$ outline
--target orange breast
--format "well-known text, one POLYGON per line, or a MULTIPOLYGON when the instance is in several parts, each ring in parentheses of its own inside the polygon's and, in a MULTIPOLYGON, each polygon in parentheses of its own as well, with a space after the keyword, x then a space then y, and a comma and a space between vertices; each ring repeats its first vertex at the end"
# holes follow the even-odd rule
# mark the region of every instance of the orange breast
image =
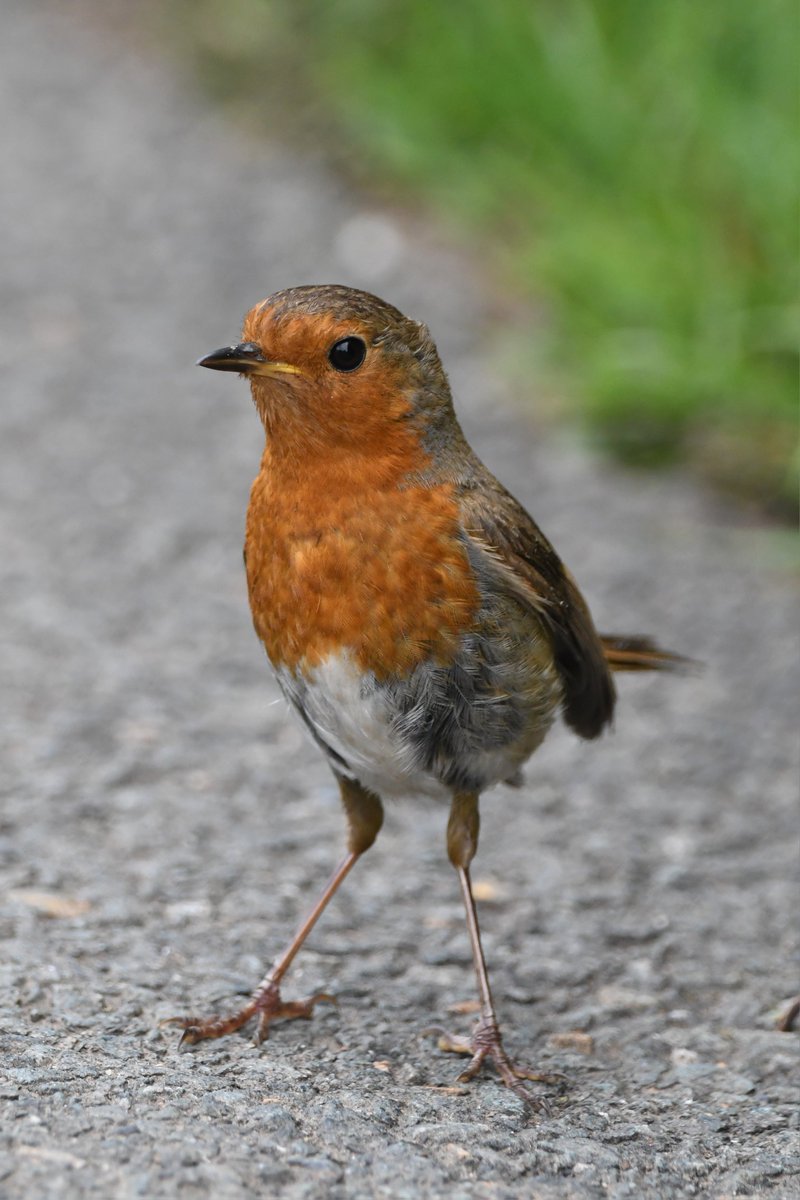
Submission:
POLYGON ((385 473, 354 487, 355 474, 343 471, 341 463, 328 473, 317 463, 307 484, 288 479, 271 463, 268 452, 253 486, 247 520, 246 555, 249 594, 255 627, 273 663, 294 671, 311 669, 331 654, 348 650, 361 670, 374 672, 379 679, 408 672, 425 659, 446 663, 453 659, 459 638, 471 624, 480 603, 464 548, 458 539, 458 511, 451 485, 398 487, 385 473))

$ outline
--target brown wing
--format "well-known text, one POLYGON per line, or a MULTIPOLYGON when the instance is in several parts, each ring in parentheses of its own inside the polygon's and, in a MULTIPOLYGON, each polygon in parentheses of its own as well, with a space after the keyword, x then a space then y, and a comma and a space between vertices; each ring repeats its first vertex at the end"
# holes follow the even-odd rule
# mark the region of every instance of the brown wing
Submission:
POLYGON ((616 693, 602 645, 583 597, 553 548, 529 515, 481 463, 475 461, 473 474, 459 483, 459 501, 464 528, 469 537, 491 557, 517 596, 530 605, 551 635, 554 657, 564 688, 563 711, 566 722, 583 738, 595 738, 612 719, 616 693))

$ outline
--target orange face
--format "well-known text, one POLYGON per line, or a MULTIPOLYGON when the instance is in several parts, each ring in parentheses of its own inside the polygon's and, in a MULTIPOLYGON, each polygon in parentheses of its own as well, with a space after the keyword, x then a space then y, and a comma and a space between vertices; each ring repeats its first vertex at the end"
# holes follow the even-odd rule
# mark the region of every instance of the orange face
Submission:
POLYGON ((386 362, 378 347, 372 345, 370 332, 351 321, 343 322, 330 317, 291 317, 279 322, 270 321, 268 312, 248 317, 244 334, 261 346, 268 358, 276 358, 297 368, 299 374, 255 375, 251 378, 253 396, 266 428, 274 435, 279 424, 287 434, 297 422, 297 433, 334 443, 361 443, 378 435, 381 429, 400 420, 410 412, 411 405, 406 395, 408 383, 396 366, 386 362), (330 360, 338 355, 348 362, 364 358, 355 368, 339 369, 330 360), (346 354, 353 347, 356 353, 346 354))
POLYGON ((254 401, 276 451, 281 444, 299 454, 346 448, 371 452, 380 442, 389 450, 402 426, 415 409, 414 397, 425 389, 421 365, 416 353, 422 338, 421 326, 402 317, 387 305, 371 310, 368 304, 350 311, 342 306, 288 303, 285 299, 313 289, 293 289, 258 304, 246 315, 241 344, 203 360, 204 365, 239 371, 250 379, 254 401))

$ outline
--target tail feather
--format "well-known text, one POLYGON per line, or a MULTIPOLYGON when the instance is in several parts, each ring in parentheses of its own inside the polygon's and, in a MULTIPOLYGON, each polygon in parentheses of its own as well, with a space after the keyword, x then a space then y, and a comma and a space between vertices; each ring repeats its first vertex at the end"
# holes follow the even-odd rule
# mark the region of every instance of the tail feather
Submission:
POLYGON ((600 638, 606 660, 612 670, 631 672, 654 670, 680 670, 697 665, 692 660, 672 652, 661 649, 651 638, 644 636, 612 635, 601 634, 600 638))

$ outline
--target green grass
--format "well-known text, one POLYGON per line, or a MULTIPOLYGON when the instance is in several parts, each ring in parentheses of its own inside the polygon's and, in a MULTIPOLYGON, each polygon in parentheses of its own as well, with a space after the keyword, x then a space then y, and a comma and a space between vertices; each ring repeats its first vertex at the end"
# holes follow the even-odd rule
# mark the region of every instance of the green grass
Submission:
POLYGON ((797 359, 798 9, 790 0, 366 0, 237 0, 233 5, 206 0, 199 8, 220 21, 216 57, 206 50, 206 65, 224 91, 234 74, 253 95, 274 70, 293 75, 296 96, 310 94, 318 114, 325 105, 369 176, 393 179, 478 235, 486 264, 522 293, 544 303, 548 318, 531 359, 549 395, 556 388, 599 444, 635 465, 687 460, 710 479, 774 511, 789 512, 793 501, 797 432, 797 359))

